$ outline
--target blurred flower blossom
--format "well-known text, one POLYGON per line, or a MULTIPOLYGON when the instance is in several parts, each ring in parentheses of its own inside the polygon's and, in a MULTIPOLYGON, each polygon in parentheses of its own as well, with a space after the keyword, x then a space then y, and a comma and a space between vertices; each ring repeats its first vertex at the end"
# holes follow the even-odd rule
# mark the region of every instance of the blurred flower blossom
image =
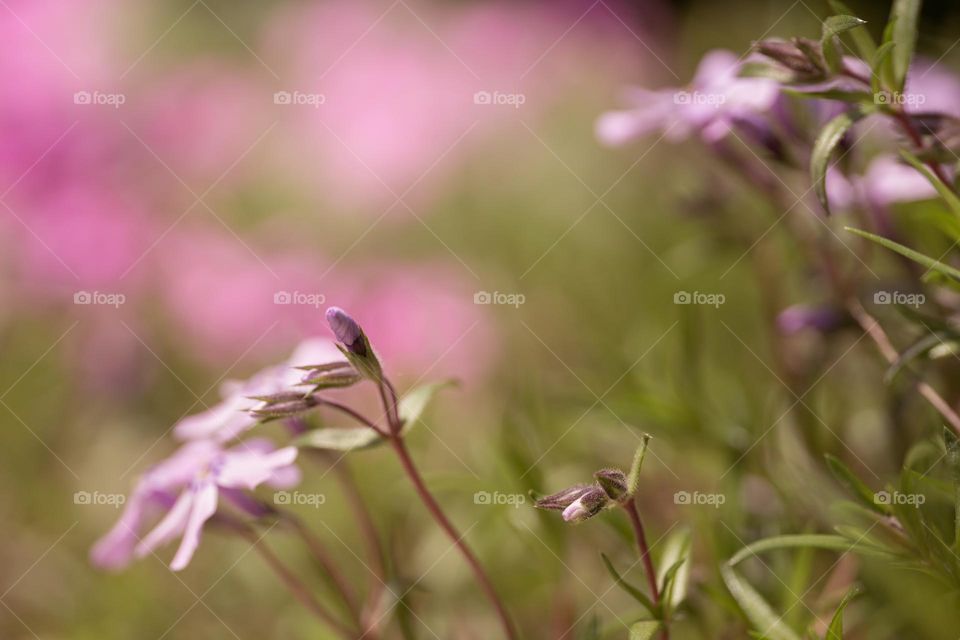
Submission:
POLYGON ((95 544, 91 554, 93 562, 102 568, 119 569, 129 563, 133 556, 142 557, 178 537, 183 539, 170 566, 177 572, 187 566, 199 544, 202 526, 216 513, 220 492, 229 498, 229 490, 238 489, 251 490, 265 483, 277 488, 286 488, 299 483, 299 471, 293 464, 298 452, 293 446, 275 450, 269 441, 256 439, 226 450, 213 441, 205 440, 188 443, 166 460, 144 474, 138 482, 119 520, 111 531, 95 544), (155 506, 165 507, 169 510, 156 526, 140 540, 140 533, 149 509, 155 506))
POLYGON ((223 385, 221 392, 224 400, 203 412, 182 419, 174 428, 175 435, 182 440, 212 439, 222 442, 232 440, 257 424, 261 418, 249 412, 263 408, 267 403, 259 398, 288 391, 294 386, 302 384, 303 372, 299 367, 343 360, 343 356, 329 339, 315 338, 303 341, 285 363, 264 369, 246 381, 231 381, 223 385))
POLYGON ((840 326, 845 319, 845 315, 835 308, 828 306, 811 306, 803 304, 798 304, 783 310, 777 317, 777 326, 780 332, 786 335, 796 334, 806 330, 811 330, 821 333, 826 333, 840 326))
POLYGON ((742 62, 731 51, 714 50, 705 55, 698 66, 694 79, 688 87, 653 90, 635 88, 628 95, 628 100, 635 106, 628 110, 608 112, 598 120, 596 128, 598 138, 606 144, 615 145, 623 144, 655 132, 660 132, 667 140, 677 142, 697 133, 707 142, 714 142, 726 136, 739 120, 748 119, 771 108, 778 97, 779 87, 777 83, 767 79, 738 77, 742 62))

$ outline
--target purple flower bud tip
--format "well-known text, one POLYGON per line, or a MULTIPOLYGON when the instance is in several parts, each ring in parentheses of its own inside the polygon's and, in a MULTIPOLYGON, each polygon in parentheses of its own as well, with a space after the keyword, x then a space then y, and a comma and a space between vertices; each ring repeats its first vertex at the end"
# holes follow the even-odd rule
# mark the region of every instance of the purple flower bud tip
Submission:
POLYGON ((338 307, 329 307, 326 312, 325 317, 337 340, 347 347, 347 349, 359 355, 363 355, 362 330, 356 321, 342 309, 338 307))

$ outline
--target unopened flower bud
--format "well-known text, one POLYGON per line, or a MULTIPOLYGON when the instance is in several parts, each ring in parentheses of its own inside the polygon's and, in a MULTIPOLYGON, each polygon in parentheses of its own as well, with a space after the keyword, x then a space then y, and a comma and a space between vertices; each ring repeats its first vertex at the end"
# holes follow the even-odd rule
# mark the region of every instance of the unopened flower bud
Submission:
POLYGON ((270 420, 295 416, 305 412, 317 406, 319 401, 311 395, 305 396, 297 393, 295 399, 289 399, 286 394, 276 394, 277 398, 274 402, 267 401, 262 405, 251 410, 251 413, 258 418, 270 420))
POLYGON ((624 473, 617 469, 603 469, 595 473, 594 476, 599 485, 610 499, 618 502, 628 496, 628 490, 626 477, 624 473))
POLYGON ((775 39, 769 39, 756 43, 755 48, 761 54, 770 58, 794 73, 794 82, 808 83, 821 81, 827 78, 829 71, 817 42, 802 38, 794 38, 790 41, 775 39))
POLYGON ((354 319, 343 310, 337 307, 329 307, 326 313, 327 322, 341 345, 337 345, 355 370, 364 377, 382 383, 383 373, 380 363, 375 353, 361 327, 354 319))
POLYGON ((574 501, 563 510, 562 515, 563 519, 568 522, 580 522, 592 517, 597 514, 610 504, 610 500, 605 491, 599 486, 594 486, 582 496, 574 501))
POLYGON ((325 316, 327 321, 337 340, 345 346, 350 352, 360 356, 366 356, 366 346, 362 330, 357 322, 341 308, 337 307, 331 307, 327 309, 325 316))

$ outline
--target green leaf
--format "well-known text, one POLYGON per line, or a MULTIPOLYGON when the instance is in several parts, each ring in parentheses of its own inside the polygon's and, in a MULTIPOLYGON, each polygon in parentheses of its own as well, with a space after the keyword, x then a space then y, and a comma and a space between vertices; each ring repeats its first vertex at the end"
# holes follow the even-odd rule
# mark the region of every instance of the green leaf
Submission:
POLYGON ((430 383, 419 386, 410 391, 398 401, 398 414, 404 425, 406 431, 421 417, 429 403, 437 392, 446 387, 456 386, 458 383, 454 380, 445 380, 445 381, 430 383))
POLYGON ((828 628, 824 640, 843 640, 843 611, 852 599, 859 593, 858 589, 854 588, 847 593, 841 601, 834 615, 828 628))
POLYGON ((685 598, 691 570, 690 555, 692 551, 692 535, 690 529, 682 526, 670 534, 663 544, 664 549, 660 558, 657 576, 661 591, 665 611, 668 616, 672 610, 682 603, 685 598))
POLYGON ((658 616, 658 608, 647 595, 627 581, 622 577, 605 554, 601 553, 601 557, 605 566, 617 585, 646 608, 651 615, 658 616))
POLYGON ((826 190, 826 174, 832 153, 840 142, 844 135, 861 116, 859 112, 849 113, 845 112, 837 116, 827 123, 818 136, 811 155, 811 175, 817 196, 826 213, 829 214, 829 205, 826 190))
POLYGON ((915 360, 922 357, 935 348, 944 344, 948 344, 949 335, 937 333, 932 333, 921 338, 915 342, 901 353, 894 363, 889 367, 884 377, 885 383, 890 384, 901 371, 908 365, 915 360))
POLYGON ((367 427, 357 428, 324 428, 312 430, 302 435, 293 442, 294 446, 342 451, 350 451, 370 448, 385 442, 385 439, 372 429, 367 427))
POLYGON ((890 54, 895 46, 895 43, 888 41, 878 47, 873 55, 870 59, 871 75, 871 88, 874 94, 878 94, 884 89, 882 80, 886 63, 890 54))
POLYGON ((823 56, 831 70, 835 73, 839 73, 842 69, 843 63, 838 36, 843 33, 866 24, 864 20, 851 15, 836 15, 828 18, 823 22, 821 42, 821 48, 823 56))
POLYGON ((891 56, 891 67, 893 84, 892 89, 902 92, 909 67, 915 48, 917 36, 917 27, 921 4, 921 0, 894 0, 890 16, 890 22, 891 28, 890 41, 896 44, 891 56))
POLYGON ((875 512, 885 515, 889 513, 889 509, 884 509, 884 505, 877 504, 875 498, 874 492, 846 465, 837 458, 829 454, 825 454, 826 461, 832 473, 836 479, 856 496, 861 504, 875 512))
POLYGON ((797 534, 776 536, 760 540, 744 547, 727 562, 731 565, 735 565, 747 558, 765 551, 792 548, 809 547, 840 552, 861 551, 858 545, 853 545, 844 536, 824 534, 797 534))
POLYGON ((944 200, 951 211, 960 218, 960 199, 949 186, 943 183, 930 168, 921 161, 914 155, 906 150, 902 150, 901 155, 907 162, 925 177, 933 186, 938 193, 944 200))
POLYGON ((638 491, 640 484, 640 476, 642 465, 651 437, 648 433, 641 436, 641 443, 636 450, 627 478, 627 493, 632 496, 638 491))
POLYGON ((750 622, 755 628, 763 631, 762 637, 772 640, 801 640, 800 636, 785 624, 781 616, 778 616, 762 596, 748 583, 737 574, 729 562, 721 566, 721 575, 730 593, 737 602, 750 622))
MULTIPOLYGON (((859 26, 851 30, 850 34, 858 53, 863 60, 869 61, 874 56, 877 46, 869 32, 865 27, 859 26)), ((845 15, 853 15, 853 13, 844 3, 839 0, 828 0, 830 7, 836 14, 845 15)))
POLYGON ((661 627, 660 623, 656 621, 643 621, 632 624, 629 630, 629 640, 650 640, 654 638, 661 627))
POLYGON ((926 267, 930 270, 947 277, 955 281, 960 282, 960 271, 941 262, 907 247, 883 237, 861 230, 849 227, 845 227, 846 230, 867 239, 877 243, 926 267))

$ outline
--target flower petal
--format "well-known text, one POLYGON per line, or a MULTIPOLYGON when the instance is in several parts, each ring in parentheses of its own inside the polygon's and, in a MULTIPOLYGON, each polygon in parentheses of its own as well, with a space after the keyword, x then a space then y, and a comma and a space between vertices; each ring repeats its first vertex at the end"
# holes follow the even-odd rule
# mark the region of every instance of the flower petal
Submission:
POLYGON ((194 497, 185 527, 181 544, 170 566, 173 571, 180 571, 188 565, 199 545, 201 531, 205 522, 216 512, 218 499, 218 490, 215 483, 209 480, 203 482, 196 488, 194 497))

